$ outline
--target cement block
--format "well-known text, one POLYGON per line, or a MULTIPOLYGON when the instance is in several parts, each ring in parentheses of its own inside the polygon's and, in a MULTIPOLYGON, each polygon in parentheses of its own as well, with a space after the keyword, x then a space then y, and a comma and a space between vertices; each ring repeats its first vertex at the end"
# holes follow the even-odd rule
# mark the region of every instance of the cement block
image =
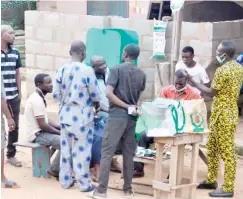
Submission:
POLYGON ((41 54, 45 55, 48 55, 57 56, 61 54, 62 48, 62 44, 58 42, 47 42, 43 43, 40 50, 44 53, 41 54))
POLYGON ((54 41, 66 43, 71 43, 72 41, 72 32, 70 30, 66 29, 58 29, 54 31, 53 38, 54 41))
POLYGON ((42 55, 38 55, 37 54, 36 59, 37 68, 41 69, 52 70, 53 70, 53 58, 52 56, 42 55))
POLYGON ((35 62, 35 55, 33 54, 26 54, 25 63, 27 68, 32 68, 36 67, 35 62))
POLYGON ((89 28, 103 28, 104 26, 104 18, 106 17, 100 16, 96 16, 84 15, 80 15, 80 22, 79 27, 75 28, 80 30, 84 30, 88 31, 89 28))
POLYGON ((70 50, 70 44, 62 44, 61 48, 57 53, 56 55, 62 57, 64 57, 69 58, 70 56, 69 52, 70 50))
POLYGON ((193 23, 187 22, 183 22, 182 24, 181 35, 184 38, 185 37, 189 38, 187 37, 191 37, 195 39, 199 39, 200 37, 200 23, 193 23))
POLYGON ((47 41, 52 41, 53 39, 52 29, 46 28, 37 28, 36 31, 36 37, 38 40, 47 41))
POLYGON ((80 40, 86 43, 86 39, 87 33, 86 31, 75 30, 73 33, 73 40, 80 40))
POLYGON ((80 25, 81 27, 80 19, 80 15, 65 14, 63 15, 64 19, 64 28, 67 29, 72 30, 79 29, 80 25))
POLYGON ((56 57, 55 60, 55 70, 57 70, 62 66, 70 61, 70 59, 68 58, 56 57))
POLYGON ((40 19, 41 12, 35 11, 25 11, 25 25, 30 25, 37 26, 39 22, 39 17, 40 19))
POLYGON ((116 28, 128 30, 130 29, 129 24, 129 19, 124 18, 120 17, 110 17, 111 21, 111 26, 112 28, 116 28))
POLYGON ((154 98, 154 83, 152 82, 148 82, 150 83, 146 83, 146 87, 144 92, 143 92, 141 96, 140 101, 149 100, 153 100, 154 98))
POLYGON ((238 54, 242 53, 243 47, 243 37, 239 38, 232 40, 235 42, 236 46, 236 54, 238 54))
POLYGON ((145 72, 146 76, 146 80, 147 84, 149 82, 154 82, 155 76, 155 68, 144 68, 143 71, 145 72))
POLYGON ((240 30, 241 33, 241 37, 243 37, 243 20, 240 21, 241 31, 240 30))
POLYGON ((212 44, 211 42, 207 42, 196 40, 191 40, 190 43, 190 47, 191 45, 194 49, 195 53, 195 55, 200 56, 211 56, 212 54, 212 44))
POLYGON ((140 49, 146 51, 153 51, 153 37, 151 36, 141 36, 140 39, 141 37, 140 44, 140 49))
POLYGON ((212 41, 212 56, 216 56, 216 52, 218 47, 221 42, 221 40, 216 40, 212 41))
POLYGON ((169 85, 170 83, 170 66, 171 66, 169 62, 164 62, 166 63, 159 63, 155 65, 155 79, 154 84, 155 96, 158 96, 162 88, 169 85))
POLYGON ((222 39, 226 39, 230 38, 231 34, 231 22, 217 22, 213 23, 213 40, 222 39))
POLYGON ((241 22, 239 21, 232 21, 231 24, 231 32, 230 39, 233 38, 237 38, 241 37, 241 31, 240 33, 241 29, 241 22))
POLYGON ((136 19, 128 19, 129 21, 129 29, 132 30, 136 31, 137 33, 138 34, 144 36, 144 35, 148 36, 152 36, 153 34, 153 21, 151 20, 139 20, 139 21, 136 19))
POLYGON ((139 56, 138 59, 138 63, 139 67, 144 68, 153 68, 154 66, 154 61, 153 57, 152 59, 150 59, 152 56, 152 52, 150 51, 141 51, 139 56))
POLYGON ((212 41, 213 37, 213 23, 207 22, 208 23, 204 23, 204 30, 200 30, 203 31, 204 35, 204 40, 207 41, 212 41))
POLYGON ((61 22, 61 14, 54 12, 50 12, 48 13, 44 13, 43 24, 44 27, 53 28, 61 27, 62 23, 61 22))
MULTIPOLYGON (((189 46, 190 44, 190 40, 180 40, 180 50, 179 51, 181 56, 182 49, 186 46, 189 46)), ((184 39, 184 38, 183 37, 183 39, 184 39)))
POLYGON ((42 53, 42 45, 43 45, 40 41, 27 39, 25 41, 25 52, 28 54, 33 54, 42 53))
POLYGON ((203 67, 206 69, 210 64, 213 58, 214 60, 215 58, 215 56, 211 57, 200 57, 198 63, 203 67))
POLYGON ((31 25, 25 25, 25 38, 28 39, 35 39, 35 27, 31 25))

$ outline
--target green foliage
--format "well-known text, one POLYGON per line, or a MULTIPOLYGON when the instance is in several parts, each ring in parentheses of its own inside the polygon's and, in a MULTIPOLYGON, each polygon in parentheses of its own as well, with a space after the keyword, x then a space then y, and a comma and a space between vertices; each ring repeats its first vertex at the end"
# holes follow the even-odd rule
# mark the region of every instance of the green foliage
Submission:
MULTIPOLYGON (((15 8, 24 8, 26 10, 36 10, 36 0, 29 0, 21 1, 12 0, 8 1, 2 1, 1 4, 1 10, 7 10, 15 8)), ((17 22, 18 16, 16 16, 16 17, 10 20, 4 21, 5 20, 1 20, 1 24, 4 25, 8 25, 12 26, 14 30, 20 29, 21 28, 19 24, 17 22)))

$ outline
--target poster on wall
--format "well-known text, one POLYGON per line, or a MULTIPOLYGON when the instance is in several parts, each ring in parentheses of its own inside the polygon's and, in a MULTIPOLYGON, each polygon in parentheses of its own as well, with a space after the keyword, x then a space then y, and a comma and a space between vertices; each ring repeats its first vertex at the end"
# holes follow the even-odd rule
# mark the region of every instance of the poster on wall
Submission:
POLYGON ((168 22, 166 21, 162 21, 154 20, 153 33, 153 54, 151 58, 165 58, 165 49, 166 41, 165 36, 168 22))

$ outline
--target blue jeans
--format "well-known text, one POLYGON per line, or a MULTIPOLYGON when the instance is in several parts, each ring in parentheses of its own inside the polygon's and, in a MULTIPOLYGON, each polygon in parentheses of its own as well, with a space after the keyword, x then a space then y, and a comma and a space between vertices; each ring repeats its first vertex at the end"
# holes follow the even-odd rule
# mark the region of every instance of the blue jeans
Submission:
MULTIPOLYGON (((58 135, 53 134, 45 132, 40 132, 42 133, 37 133, 36 139, 33 141, 42 145, 48 146, 52 146, 54 149, 59 150, 60 150, 60 136, 58 135)), ((60 151, 58 151, 58 153, 54 159, 50 166, 51 171, 59 173, 60 167, 60 151)))
POLYGON ((91 160, 90 165, 91 169, 95 164, 100 164, 101 156, 102 139, 102 137, 98 135, 95 135, 94 133, 93 146, 92 144, 91 155, 91 160))
POLYGON ((94 136, 93 143, 91 151, 91 158, 90 167, 92 167, 96 164, 100 164, 101 156, 102 139, 103 135, 104 128, 106 124, 108 116, 108 113, 100 111, 98 115, 99 116, 99 120, 97 126, 95 126, 94 131, 94 136))

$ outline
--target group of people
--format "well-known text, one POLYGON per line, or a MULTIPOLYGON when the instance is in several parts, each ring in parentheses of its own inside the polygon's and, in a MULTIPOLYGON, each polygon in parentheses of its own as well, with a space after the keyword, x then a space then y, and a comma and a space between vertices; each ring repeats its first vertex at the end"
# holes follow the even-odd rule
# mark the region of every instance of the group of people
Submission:
MULTIPOLYGON (((122 149, 123 161, 124 197, 129 198, 133 196, 132 185, 132 177, 144 177, 144 164, 132 161, 137 145, 146 148, 153 142, 153 138, 146 135, 146 128, 142 132, 137 144, 135 137, 135 129, 140 114, 138 106, 139 99, 146 86, 146 75, 140 68, 135 66, 135 62, 141 52, 136 44, 129 44, 124 48, 122 56, 122 63, 115 66, 110 71, 104 58, 98 55, 93 56, 90 61, 92 68, 83 63, 86 56, 86 45, 81 41, 73 41, 70 48, 71 61, 60 67, 57 72, 53 86, 51 77, 47 74, 38 74, 34 80, 36 91, 29 96, 25 105, 25 112, 26 130, 29 142, 33 142, 52 147, 58 151, 50 167, 47 171, 49 175, 58 178, 63 188, 67 189, 73 186, 76 181, 79 185, 80 191, 89 192, 88 197, 100 199, 107 197, 107 190, 112 159, 118 148, 122 149), (59 104, 59 124, 47 117, 47 103, 45 97, 47 93, 52 93, 53 97, 59 104), (99 183, 98 188, 92 184, 89 170, 93 169, 93 181, 99 183)), ((198 63, 194 61, 194 49, 189 46, 182 48, 182 60, 176 66, 175 79, 174 84, 166 87, 161 90, 159 97, 177 100, 188 100, 199 99, 205 96, 214 97, 210 122, 210 132, 207 145, 208 167, 208 179, 198 185, 198 189, 215 189, 217 190, 210 193, 210 197, 233 197, 236 165, 236 157, 234 147, 234 136, 238 122, 238 111, 237 102, 243 80, 243 67, 233 60, 235 53, 235 44, 230 41, 222 41, 217 50, 215 62, 217 67, 212 83, 203 67, 198 63), (225 180, 222 189, 217 189, 217 173, 219 168, 219 161, 221 157, 225 163, 225 180)), ((16 150, 13 143, 18 141, 18 123, 21 95, 21 90, 19 69, 21 65, 19 52, 12 46, 14 39, 13 29, 9 26, 1 26, 1 67, 2 83, 1 96, 2 100, 1 107, 1 112, 6 116, 9 129, 8 149, 7 156, 9 163, 18 167, 23 165, 15 157, 16 150)), ((1 165, 2 174, 1 179, 2 185, 7 188, 18 187, 17 183, 9 180, 4 176, 3 159, 1 165)), ((2 115, 2 158, 4 158, 5 130, 2 115)))

